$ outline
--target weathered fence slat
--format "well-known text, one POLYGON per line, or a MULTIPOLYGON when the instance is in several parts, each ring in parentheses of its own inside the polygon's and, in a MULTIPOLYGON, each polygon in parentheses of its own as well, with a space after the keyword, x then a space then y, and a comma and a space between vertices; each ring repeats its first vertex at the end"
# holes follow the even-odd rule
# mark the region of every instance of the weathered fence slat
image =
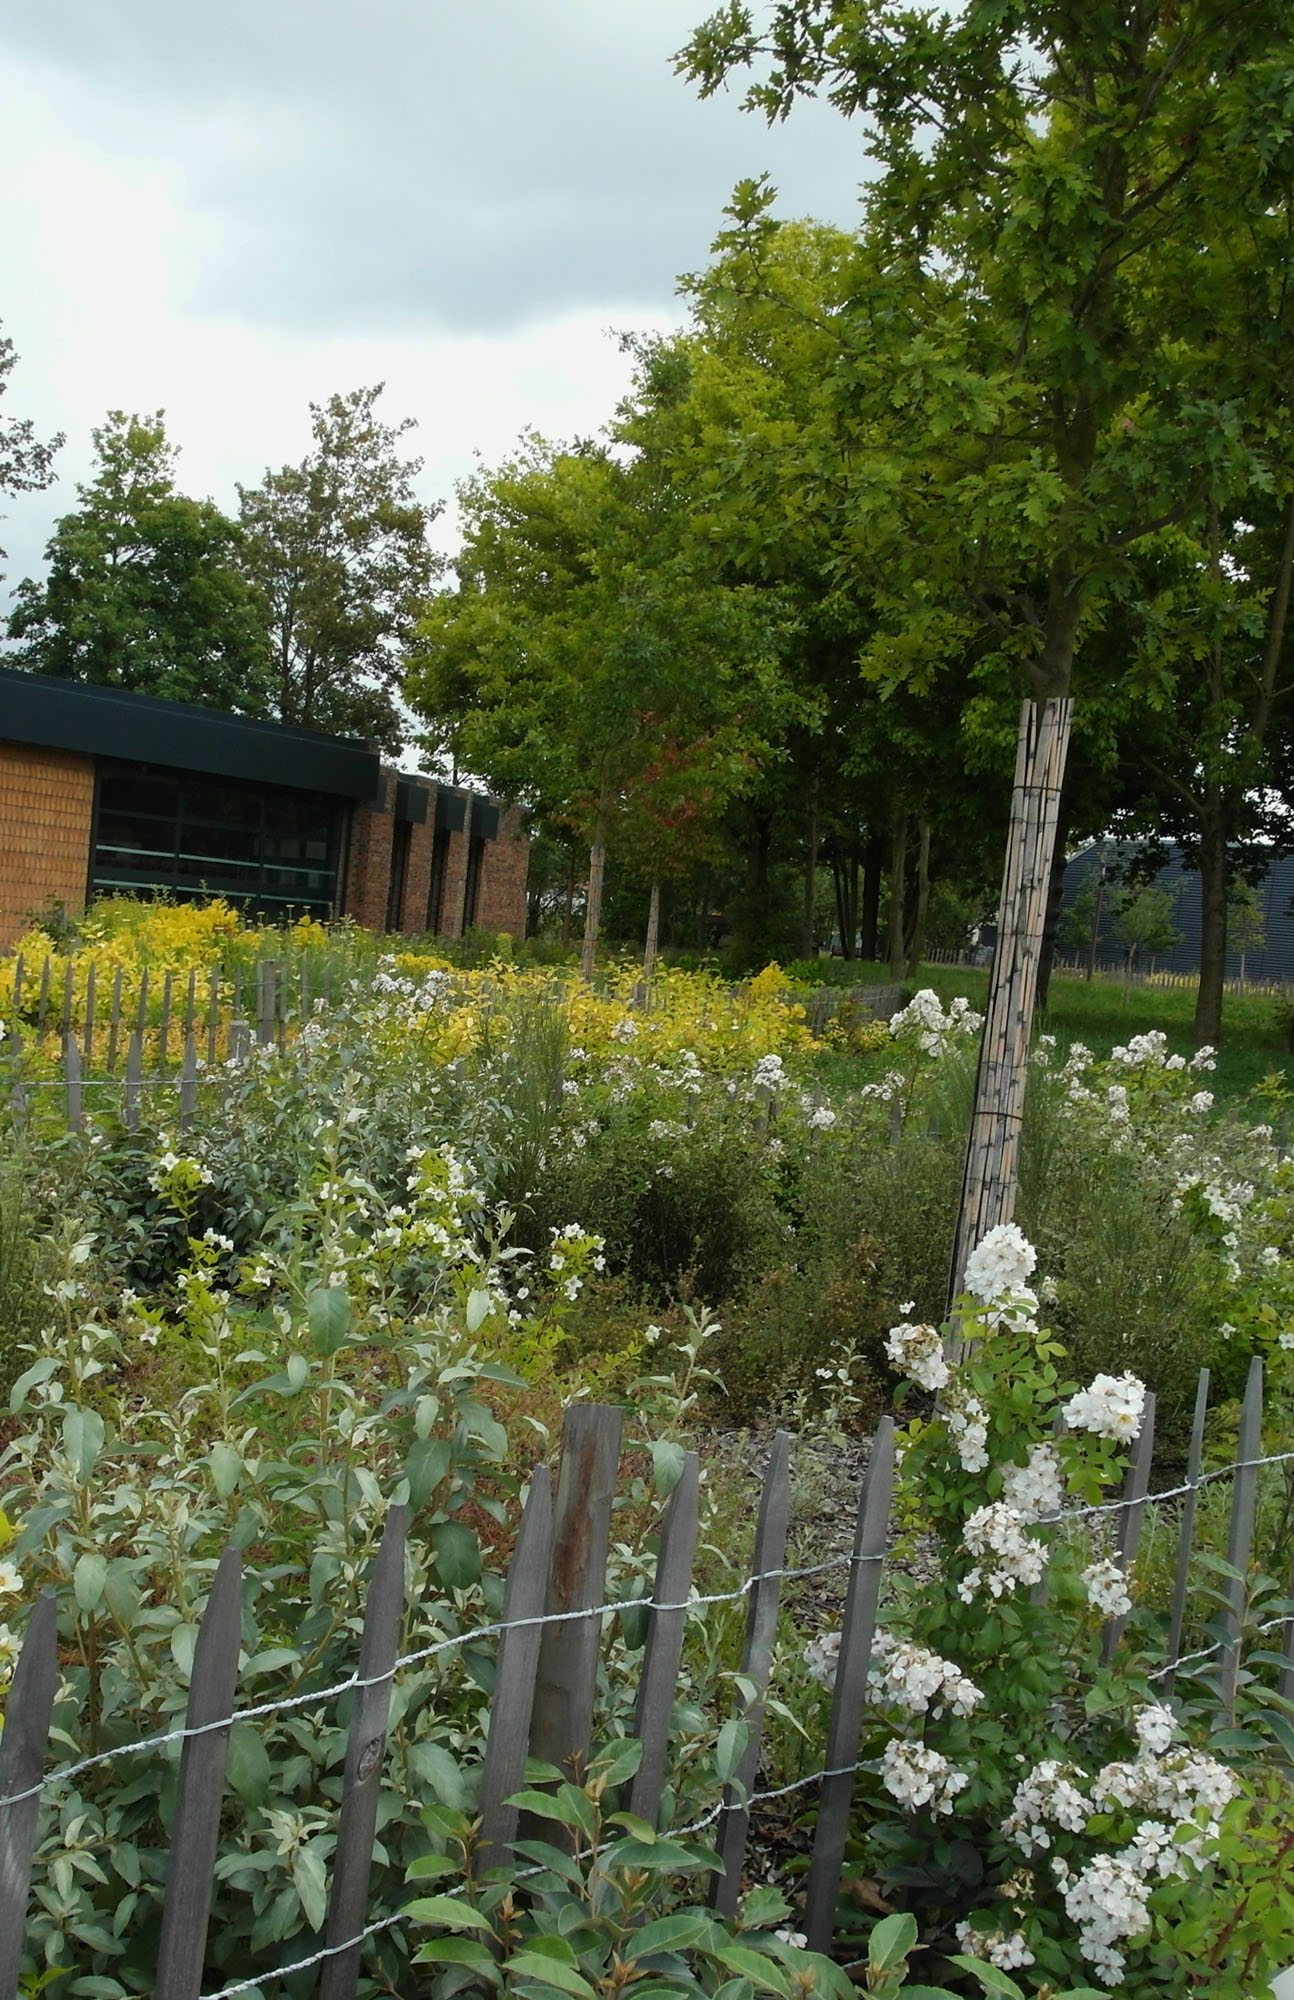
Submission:
POLYGON ((358 1670, 359 1680, 349 1734, 324 1944, 336 1954, 325 1961, 319 1987, 320 2000, 354 2000, 361 1966, 362 1943, 356 1941, 365 1924, 393 1676, 404 1604, 404 1560, 407 1508, 399 1504, 390 1507, 368 1591, 358 1670))
POLYGON ((169 1036, 174 974, 169 969, 164 976, 159 1030, 158 1063, 159 1072, 165 1071, 169 1053, 169 1036))
POLYGON ((118 1052, 121 1018, 121 1006, 123 975, 123 967, 119 964, 114 975, 106 1066, 110 1075, 114 1070, 118 1052))
MULTIPOLYGON (((1141 1427, 1125 1479, 1122 1507, 1118 1517, 1115 1560, 1125 1577, 1131 1570, 1139 1542, 1153 1458, 1156 1400, 1153 1393, 1147 1393, 1141 1427)), ((1101 1656, 1103 1664, 1109 1664, 1122 1637, 1126 1623, 1126 1613, 1108 1618, 1103 1631, 1101 1656)))
MULTIPOLYGON (((548 1614, 570 1614, 602 1603, 622 1426, 622 1410, 611 1405, 577 1404, 566 1411, 557 1484, 552 1559, 546 1605, 548 1614)), ((542 1630, 531 1731, 531 1755, 553 1765, 572 1769, 585 1764, 591 1739, 601 1621, 597 1614, 584 1618, 566 1616, 542 1630)))
POLYGON ((196 1641, 185 1728, 204 1732, 186 1737, 182 1749, 153 2000, 200 2000, 223 1794, 230 1718, 233 1709, 241 1628, 241 1562, 238 1550, 229 1546, 222 1555, 196 1641))
POLYGON ((256 1036, 259 1044, 266 1045, 273 1039, 274 1025, 274 990, 275 968, 272 962, 263 960, 258 962, 256 970, 256 997, 257 1017, 256 1036))
POLYGON ((481 1785, 478 1848, 481 1868, 505 1865, 516 1833, 518 1809, 503 1803, 523 1785, 542 1628, 537 1621, 545 1607, 553 1537, 552 1481, 548 1466, 538 1465, 532 1470, 529 1491, 508 1573, 481 1785))
POLYGON ((219 994, 220 978, 218 970, 213 970, 210 975, 207 1015, 207 1061, 209 1066, 214 1066, 217 1059, 219 1019, 219 994))
POLYGON ((3 1736, 0 1740, 0 1799, 14 1797, 14 1803, 0 1806, 0 2000, 16 2000, 23 1947, 32 1860, 37 1835, 40 1798, 38 1790, 44 1767, 52 1706, 58 1678, 56 1600, 52 1592, 42 1592, 29 1618, 22 1648, 7 1697, 3 1736))
POLYGON ((137 1130, 140 1122, 140 1093, 143 1058, 141 1031, 137 1028, 131 1034, 128 1049, 123 1094, 123 1118, 126 1128, 131 1131, 137 1130))
POLYGON ((1189 1587, 1189 1575, 1202 1462, 1211 1372, 1205 1368, 1200 1371, 1188 1451, 1186 1481, 1187 1491, 1183 1498, 1179 1521, 1178 1547, 1166 1648, 1168 1671, 1164 1678, 1165 1693, 1172 1691, 1180 1655, 1189 1587))
POLYGON ((9 1098, 11 1118, 16 1126, 21 1127, 26 1123, 29 1107, 28 1093, 23 1080, 23 1045, 20 1033, 16 1028, 10 1039, 11 1080, 9 1098))
POLYGON ((71 1029, 73 1013, 74 963, 70 957, 65 965, 61 1026, 61 1034, 65 1040, 71 1029))
POLYGON ((87 1064, 92 1061, 96 990, 96 967, 92 959, 87 974, 84 1031, 84 1053, 87 1064))
POLYGON ((670 1497, 662 1525, 633 1729, 642 1746, 641 1760, 629 1793, 629 1810, 654 1825, 662 1792, 670 1721, 676 1695, 699 1522, 699 1456, 689 1451, 670 1497))
POLYGON ((721 1915, 732 1916, 739 1897, 741 1868, 749 1827, 749 1809, 745 1802, 753 1788, 759 1762, 762 1735, 763 1699, 771 1671, 789 1516, 789 1436, 778 1430, 773 1441, 760 1499, 741 1672, 754 1686, 755 1693, 742 1718, 747 1728, 747 1742, 732 1781, 725 1789, 716 1847, 725 1866, 709 1880, 709 1902, 721 1915))
POLYGON ((20 1015, 24 977, 24 955, 20 950, 16 955, 15 961, 11 1008, 11 1017, 15 1025, 20 1015))
POLYGON ((39 994, 37 1031, 38 1037, 43 1036, 46 1024, 51 978, 51 960, 48 954, 44 961, 39 994))
POLYGON ((828 1731, 825 1764, 828 1775, 821 1781, 818 1816, 806 1895, 805 1927, 811 1949, 825 1952, 830 1949, 855 1780, 848 1768, 858 1757, 895 1468, 895 1425, 888 1415, 878 1425, 862 1487, 828 1731))
POLYGON ((192 1124, 196 1108, 198 1075, 195 1038, 191 1030, 185 1034, 184 1050, 179 1087, 179 1127, 186 1131, 192 1124))
POLYGON ((83 1121, 82 1092, 82 1073, 80 1051, 74 1035, 68 1031, 64 1038, 65 1079, 67 1119, 69 1129, 80 1132, 83 1121))
POLYGON ((147 1026, 147 1005, 149 986, 149 969, 146 965, 141 969, 139 993, 136 1014, 136 1032, 139 1036, 142 1056, 144 1038, 147 1026))
POLYGON ((195 1028, 196 989, 197 969, 191 967, 188 978, 184 1015, 184 1035, 186 1040, 194 1035, 195 1028))
POLYGON ((1263 1364, 1260 1356, 1254 1356, 1250 1363, 1239 1425, 1226 1561, 1235 1576, 1223 1579, 1223 1593, 1228 1603, 1224 1616, 1225 1637, 1220 1657, 1219 1687, 1222 1713, 1228 1725, 1234 1724, 1241 1655, 1241 1636, 1247 1593, 1246 1575, 1254 1535, 1263 1406, 1263 1364))

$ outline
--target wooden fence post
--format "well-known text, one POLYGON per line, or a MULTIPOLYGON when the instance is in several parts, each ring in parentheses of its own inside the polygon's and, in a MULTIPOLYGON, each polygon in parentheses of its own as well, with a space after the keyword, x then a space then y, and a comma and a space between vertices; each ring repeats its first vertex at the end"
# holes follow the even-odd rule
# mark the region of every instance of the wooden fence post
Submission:
POLYGON ((519 1809, 504 1802, 522 1787, 531 1726, 536 1674, 543 1628, 538 1622, 545 1608, 553 1538, 552 1480, 547 1465, 536 1465, 531 1472, 530 1486, 507 1579, 481 1783, 478 1855, 482 1869, 507 1866, 516 1832, 519 1809))
MULTIPOLYGON (((548 1615, 578 1612, 602 1603, 622 1426, 622 1410, 609 1405, 577 1404, 566 1410, 557 1485, 552 1561, 546 1605, 548 1615)), ((579 1776, 586 1762, 591 1738, 601 1624, 600 1616, 562 1617, 561 1622, 543 1626, 531 1729, 531 1755, 579 1776)))
POLYGON ((200 2000, 225 1778, 226 1755, 234 1698, 241 1630, 241 1559, 232 1545, 222 1554, 196 1641, 184 1728, 202 1733, 186 1736, 182 1750, 160 1936, 153 2000, 200 2000))
POLYGON ((274 1029, 274 980, 275 968, 270 961, 260 960, 256 969, 256 1007, 257 1011, 256 1038, 259 1045, 266 1045, 272 1041, 274 1029))
POLYGON ((1240 1418, 1226 1561, 1234 1576, 1223 1579, 1223 1593, 1228 1603, 1224 1618, 1225 1638, 1220 1657, 1219 1689, 1224 1726, 1234 1726, 1241 1655, 1241 1636, 1247 1596, 1246 1574, 1252 1547, 1256 1508, 1263 1405, 1263 1364, 1260 1356, 1254 1356, 1250 1363, 1240 1418))
POLYGON ((140 1093, 143 1057, 142 1050, 142 1035, 137 1027, 130 1036, 123 1092, 123 1118, 126 1130, 137 1131, 140 1121, 140 1093))
MULTIPOLYGON (((1153 1393, 1147 1393, 1141 1427, 1126 1477, 1117 1533, 1115 1561, 1125 1577, 1130 1573, 1139 1542, 1153 1457, 1156 1400, 1153 1393)), ((1126 1622, 1126 1613, 1107 1618, 1102 1637, 1101 1661, 1108 1666, 1122 1637, 1126 1622)))
POLYGON ((164 976, 159 1031, 159 1044, 158 1067, 159 1073, 164 1073, 169 1057, 169 1036, 173 981, 173 972, 168 969, 164 976))
POLYGON ((86 1063, 91 1064, 93 1055, 93 1037, 95 1013, 96 981, 96 967, 92 960, 87 973, 84 1031, 84 1054, 86 1063))
POLYGON ((197 1085, 197 1064, 195 1039, 192 1030, 185 1035, 184 1052, 179 1085, 179 1109, 178 1122, 180 1130, 187 1130, 192 1124, 196 1107, 197 1085))
POLYGON ((404 1602, 404 1560, 407 1507, 398 1504, 390 1507, 368 1591, 358 1671, 359 1681, 349 1734, 325 1936, 326 1946, 335 1954, 326 1961, 320 1979, 319 2000, 354 2000, 361 1967, 362 1944, 357 1941, 365 1923, 392 1684, 404 1602))
POLYGON ((39 1040, 44 1035, 48 1008, 51 977, 51 961, 48 953, 43 965, 38 1004, 37 1036, 39 1040))
POLYGON ((699 1521, 699 1458, 695 1452, 687 1452, 662 1524, 633 1729, 642 1746, 641 1760, 629 1793, 629 1810, 655 1825, 662 1790, 670 1720, 675 1700, 699 1521))
POLYGON ((120 1032, 123 967, 118 965, 114 976, 106 1067, 109 1074, 114 1071, 118 1050, 120 1032))
POLYGON ((10 1054, 10 1074, 9 1109, 14 1126, 19 1129, 25 1128, 29 1111, 29 1098, 23 1079, 23 1044, 20 1032, 15 1028, 9 1040, 10 1054))
POLYGON ((762 1735, 763 1699, 771 1671, 789 1515, 789 1436, 782 1430, 775 1435, 764 1480, 757 1525, 741 1674, 754 1685, 754 1696, 742 1717, 747 1729, 747 1741, 732 1782, 726 1787, 716 1846, 725 1866, 709 1880, 709 1901, 719 1914, 729 1918, 735 1911, 740 1891, 741 1864, 749 1828, 748 1800, 758 1769, 762 1735))
POLYGON ((69 1031, 64 1037, 64 1051, 67 1119, 69 1129, 79 1132, 83 1125, 81 1058, 75 1036, 69 1031))
POLYGON ((1189 1575, 1202 1462, 1210 1380, 1210 1371, 1206 1368, 1200 1370, 1189 1445, 1186 1481, 1187 1491, 1183 1498, 1179 1524, 1178 1548, 1166 1649, 1168 1672, 1163 1676, 1165 1692, 1171 1692, 1180 1655, 1189 1585, 1189 1575))
POLYGON ((0 2000, 16 2000, 26 1924, 32 1860, 37 1835, 40 1800, 39 1787, 44 1767, 52 1706, 58 1678, 56 1601, 52 1592, 42 1592, 29 1617, 22 1649, 7 1697, 3 1736, 0 1740, 0 1800, 14 1797, 14 1803, 0 1806, 0 2000))
POLYGON ((854 1783, 851 1765, 857 1760, 867 1688, 884 1551, 891 1506, 895 1465, 895 1420, 887 1416, 880 1422, 874 1439, 861 1494, 829 1724, 825 1760, 828 1774, 821 1782, 818 1816, 806 1897, 805 1926, 810 1949, 827 1953, 832 1939, 854 1783))

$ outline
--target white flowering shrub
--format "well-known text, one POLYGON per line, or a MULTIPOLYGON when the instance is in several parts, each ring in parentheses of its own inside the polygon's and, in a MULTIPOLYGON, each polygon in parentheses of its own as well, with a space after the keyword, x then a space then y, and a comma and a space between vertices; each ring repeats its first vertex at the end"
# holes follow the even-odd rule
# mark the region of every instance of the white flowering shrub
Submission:
MULTIPOLYGON (((1198 1742, 1190 1708, 1155 1698, 1133 1651, 1110 1668, 1100 1662, 1106 1620, 1137 1616, 1136 1585, 1107 1551, 1099 1508, 1117 1489, 1145 1413, 1145 1386, 1131 1374, 1099 1375, 1084 1387, 1063 1379, 1064 1350, 1036 1322, 1035 1253, 1019 1229, 998 1229, 972 1256, 955 1328, 967 1358, 953 1361, 935 1329, 903 1322, 890 1333, 888 1356, 926 1408, 900 1432, 899 1513, 916 1544, 938 1552, 923 1581, 906 1583, 874 1639, 863 1749, 871 1789, 861 1819, 857 1866, 895 1908, 911 1910, 948 1965, 983 1967, 985 1988, 1005 1994, 1104 1990, 1145 2000, 1201 1992, 1222 1996, 1261 1991, 1261 1974, 1281 1963, 1254 1858, 1285 1806, 1288 1852, 1294 1853, 1294 1792, 1286 1772, 1269 1806, 1237 1764, 1198 1742), (1247 1986, 1227 1984, 1232 1975, 1230 1912, 1245 1907, 1247 1986)), ((809 1673, 831 1685, 838 1659, 837 1635, 822 1634, 804 1652, 809 1673)))

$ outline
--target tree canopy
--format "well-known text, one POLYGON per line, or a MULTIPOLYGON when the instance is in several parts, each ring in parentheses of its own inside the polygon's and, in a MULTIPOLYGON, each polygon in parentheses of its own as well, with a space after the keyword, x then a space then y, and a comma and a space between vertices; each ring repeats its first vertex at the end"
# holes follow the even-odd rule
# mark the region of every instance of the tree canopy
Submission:
POLYGON ((256 714, 266 713, 269 687, 263 608, 258 592, 244 574, 240 530, 211 501, 188 498, 175 488, 175 450, 167 443, 162 413, 143 418, 117 411, 93 434, 97 467, 90 481, 77 487, 79 506, 59 520, 47 551, 49 567, 44 581, 24 580, 17 590, 8 633, 22 644, 14 662, 28 670, 256 714))
MULTIPOLYGON (((37 438, 34 425, 30 419, 0 415, 0 495, 44 489, 54 477, 52 466, 53 457, 64 441, 62 433, 45 442, 37 438)), ((12 340, 0 333, 0 398, 7 392, 8 378, 16 364, 17 357, 12 340)), ((0 548, 0 558, 6 553, 0 548)))
POLYGON ((398 748, 403 733, 397 700, 416 619, 443 564, 428 543, 428 530, 441 507, 420 502, 412 485, 422 461, 401 457, 400 440, 415 426, 412 418, 389 426, 377 415, 380 383, 311 405, 313 447, 301 464, 267 472, 258 486, 239 486, 246 567, 268 606, 273 712, 283 721, 375 739, 389 750, 398 748))

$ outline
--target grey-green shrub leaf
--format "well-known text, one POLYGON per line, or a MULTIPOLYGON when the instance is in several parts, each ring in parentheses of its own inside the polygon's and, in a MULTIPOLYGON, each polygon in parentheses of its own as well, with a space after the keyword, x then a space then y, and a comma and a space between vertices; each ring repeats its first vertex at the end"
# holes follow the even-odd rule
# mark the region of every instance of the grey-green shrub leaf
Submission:
POLYGON ((102 1597, 106 1578, 107 1566, 105 1559, 96 1552, 86 1552, 78 1558, 73 1570, 73 1587, 75 1599, 79 1609, 85 1612, 93 1611, 98 1605, 102 1597))
POLYGON ((231 1727, 228 1748, 226 1770, 229 1785, 248 1806, 260 1806, 269 1792, 272 1774, 270 1757, 260 1733, 253 1723, 235 1722, 231 1727))
POLYGON ((443 1584, 450 1589, 465 1588, 478 1581, 481 1573, 480 1549, 475 1533, 462 1523, 450 1521, 435 1524, 430 1531, 430 1540, 436 1556, 437 1571, 443 1584))
POLYGON ((345 1343, 350 1329, 351 1310, 349 1296, 344 1286, 320 1286, 312 1289, 307 1296, 307 1317, 313 1345, 320 1356, 327 1358, 336 1353, 345 1343))
POLYGON ((209 1455, 213 1485, 219 1498, 223 1500, 230 1496, 238 1484, 243 1472, 243 1460, 235 1447, 222 1440, 214 1444, 209 1455))

